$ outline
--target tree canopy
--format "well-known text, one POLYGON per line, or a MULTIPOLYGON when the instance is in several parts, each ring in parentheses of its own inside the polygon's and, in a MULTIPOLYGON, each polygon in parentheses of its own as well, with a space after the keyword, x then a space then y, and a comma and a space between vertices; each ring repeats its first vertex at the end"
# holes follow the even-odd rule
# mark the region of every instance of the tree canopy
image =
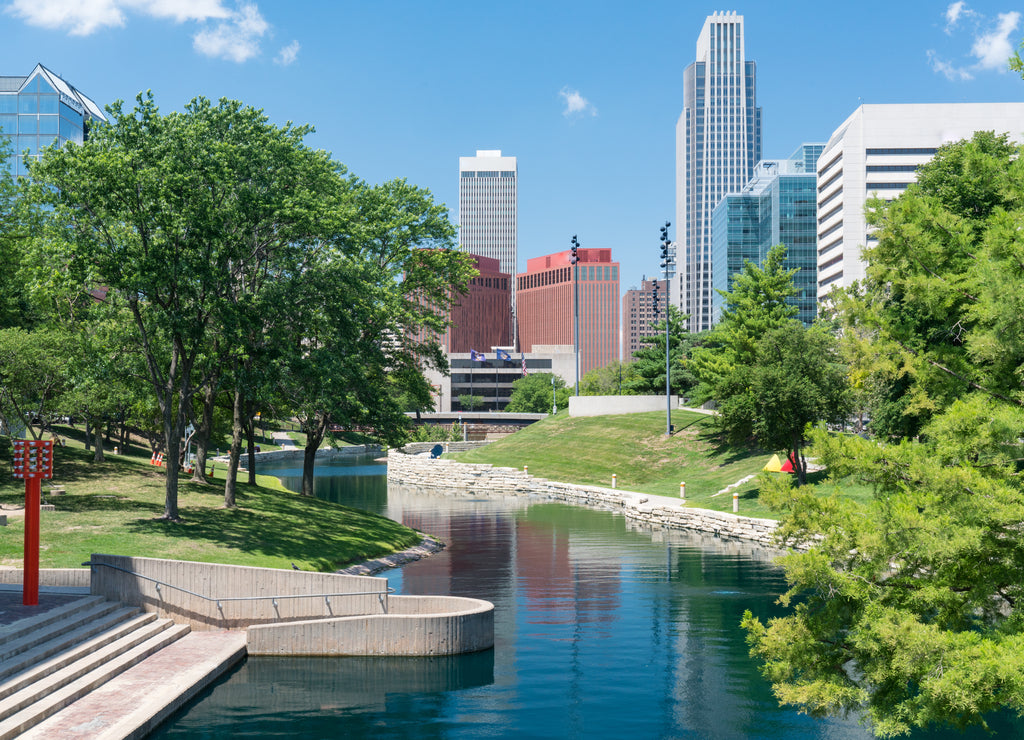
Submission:
POLYGON ((520 413, 551 413, 553 401, 559 410, 567 408, 570 391, 565 382, 560 376, 549 373, 531 373, 514 381, 512 385, 512 396, 504 411, 520 413))

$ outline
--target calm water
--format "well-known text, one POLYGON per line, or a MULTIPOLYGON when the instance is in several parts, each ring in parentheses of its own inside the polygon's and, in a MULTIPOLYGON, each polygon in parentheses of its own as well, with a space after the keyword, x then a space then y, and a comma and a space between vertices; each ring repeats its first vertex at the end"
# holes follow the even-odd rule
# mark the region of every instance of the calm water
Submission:
MULTIPOLYGON (((745 608, 766 619, 777 612, 773 602, 785 585, 769 555, 753 547, 684 533, 652 532, 612 513, 530 499, 476 494, 450 494, 394 487, 389 490, 379 468, 364 462, 318 470, 317 496, 380 513, 448 541, 444 552, 385 574, 400 594, 455 594, 486 599, 495 604, 495 649, 483 653, 449 658, 251 658, 166 724, 153 737, 452 738, 747 738, 863 740, 872 737, 854 719, 817 721, 777 706, 749 655, 738 623, 745 608)), ((259 472, 278 473, 289 487, 298 488, 300 469, 266 467, 259 472)), ((914 735, 914 739, 981 738, 986 734, 947 732, 914 735)), ((997 737, 1021 737, 1023 728, 1004 720, 994 725, 997 737)))

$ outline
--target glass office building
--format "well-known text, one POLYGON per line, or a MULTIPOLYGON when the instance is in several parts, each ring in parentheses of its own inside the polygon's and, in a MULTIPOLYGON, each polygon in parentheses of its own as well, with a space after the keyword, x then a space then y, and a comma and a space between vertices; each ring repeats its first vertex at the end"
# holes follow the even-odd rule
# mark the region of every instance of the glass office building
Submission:
POLYGON ((47 146, 61 147, 68 142, 82 143, 88 135, 90 125, 96 121, 106 121, 105 116, 97 104, 52 72, 39 64, 28 76, 0 76, 0 134, 9 146, 8 156, 0 161, 14 176, 27 175, 26 157, 36 160, 47 146))
POLYGON ((711 247, 712 212, 726 194, 739 192, 752 176, 755 165, 761 158, 761 109, 756 106, 756 65, 744 57, 744 17, 733 12, 713 14, 707 18, 697 41, 696 60, 686 68, 684 76, 684 107, 676 126, 676 260, 677 276, 673 279, 670 300, 689 316, 690 331, 708 330, 712 323, 712 275, 714 262, 711 247))
POLYGON ((712 320, 716 324, 724 307, 724 300, 718 291, 731 291, 735 275, 741 272, 746 261, 761 264, 771 247, 781 243, 787 247, 786 267, 800 269, 793 278, 798 292, 790 302, 798 307, 797 317, 807 326, 816 318, 817 298, 817 179, 816 162, 825 145, 815 143, 802 145, 789 159, 759 161, 753 176, 740 193, 726 195, 714 210, 712 217, 712 320))

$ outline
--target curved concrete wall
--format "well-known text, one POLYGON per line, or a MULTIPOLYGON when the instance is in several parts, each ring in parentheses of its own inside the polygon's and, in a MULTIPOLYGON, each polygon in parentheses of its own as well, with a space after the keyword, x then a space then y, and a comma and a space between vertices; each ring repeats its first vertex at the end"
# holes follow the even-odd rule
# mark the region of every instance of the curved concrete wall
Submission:
POLYGON ((656 526, 705 532, 721 537, 731 537, 753 541, 766 546, 775 546, 774 532, 779 524, 773 520, 740 516, 735 514, 684 506, 679 499, 595 486, 585 486, 558 482, 531 476, 521 470, 482 464, 470 464, 405 454, 393 449, 388 456, 388 481, 404 485, 465 490, 476 490, 516 495, 539 495, 569 503, 602 506, 619 510, 627 517, 656 526))
POLYGON ((431 596, 390 596, 388 614, 382 614, 259 626, 248 629, 247 651, 252 655, 413 656, 438 656, 480 651, 494 646, 493 604, 471 598, 431 596))

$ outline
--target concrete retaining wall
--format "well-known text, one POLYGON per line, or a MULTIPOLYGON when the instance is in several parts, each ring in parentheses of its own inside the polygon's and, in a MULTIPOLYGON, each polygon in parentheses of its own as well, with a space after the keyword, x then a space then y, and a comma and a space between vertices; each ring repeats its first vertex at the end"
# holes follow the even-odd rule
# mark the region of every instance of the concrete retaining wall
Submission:
POLYGON ((738 538, 770 546, 775 544, 773 535, 778 523, 773 520, 740 516, 730 513, 687 507, 678 499, 594 486, 584 486, 558 482, 532 476, 518 469, 497 467, 487 464, 469 464, 448 460, 409 455, 393 450, 388 455, 388 481, 404 485, 483 491, 516 495, 540 495, 570 503, 602 506, 620 510, 627 517, 656 526, 706 532, 716 536, 738 538))
POLYGON ((402 447, 403 452, 414 455, 429 453, 435 445, 441 444, 445 452, 461 452, 474 449, 488 445, 490 441, 459 441, 455 442, 414 442, 408 443, 402 447))
MULTIPOLYGON (((379 455, 383 454, 380 445, 358 445, 338 448, 324 448, 317 451, 316 460, 317 464, 339 458, 366 455, 370 454, 379 455)), ((295 459, 302 460, 304 456, 304 448, 299 447, 255 453, 256 462, 264 462, 295 459)), ((244 470, 248 457, 244 449, 240 457, 240 465, 244 470)), ((221 455, 216 460, 221 461, 227 460, 226 456, 221 455)))
MULTIPOLYGON (((90 572, 88 568, 69 568, 65 569, 39 569, 39 587, 61 587, 88 588, 90 584, 90 572)), ((0 584, 18 585, 23 584, 24 570, 20 568, 0 568, 0 584)))
MULTIPOLYGON (((569 414, 573 417, 581 417, 635 413, 654 411, 665 411, 667 403, 664 395, 649 395, 631 396, 611 395, 609 396, 573 396, 569 398, 569 414)), ((671 409, 679 409, 679 398, 671 395, 671 409)))
POLYGON ((485 601, 467 598, 432 596, 390 596, 389 613, 385 614, 252 627, 248 631, 247 651, 252 655, 288 655, 433 656, 452 655, 489 649, 494 646, 493 605, 485 601))
POLYGON ((153 612, 179 623, 188 623, 195 630, 240 629, 261 624, 334 617, 385 613, 387 606, 387 580, 382 578, 143 558, 96 554, 92 558, 91 593, 153 612), (148 578, 178 587, 160 586, 148 578), (248 597, 263 597, 252 601, 248 597), (248 600, 230 600, 241 597, 248 600))

